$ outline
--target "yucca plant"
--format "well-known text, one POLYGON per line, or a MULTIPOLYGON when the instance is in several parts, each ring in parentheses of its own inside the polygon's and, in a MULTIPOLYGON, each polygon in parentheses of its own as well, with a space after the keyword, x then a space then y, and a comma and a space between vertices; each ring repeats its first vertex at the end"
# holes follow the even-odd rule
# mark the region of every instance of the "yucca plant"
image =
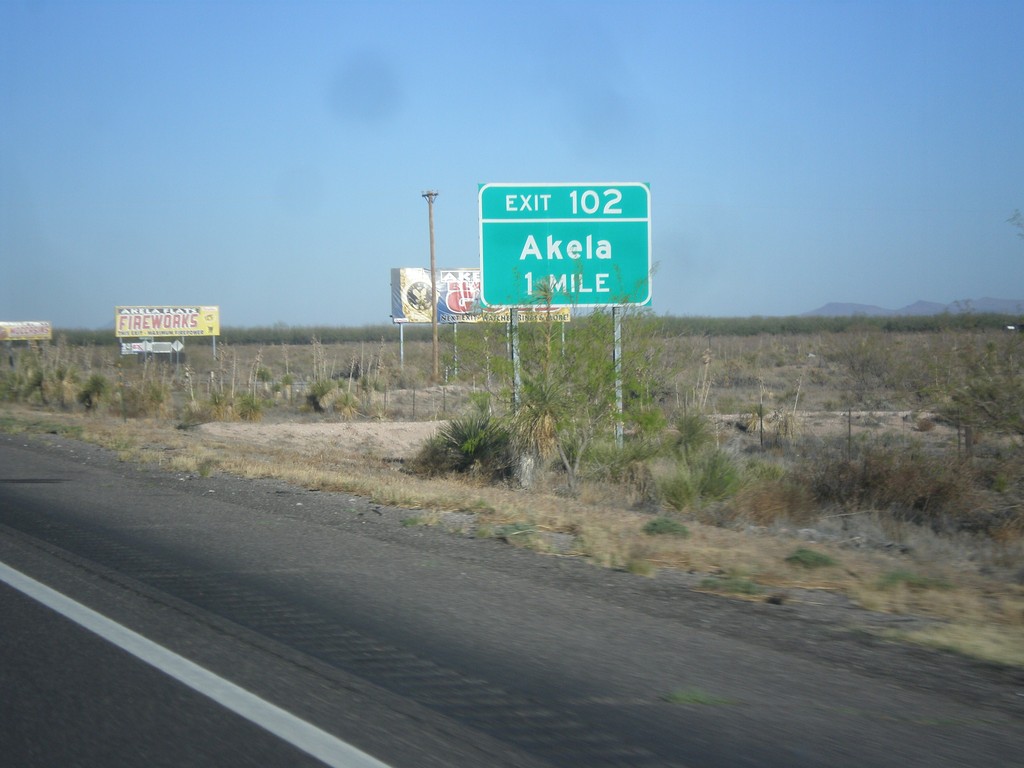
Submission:
POLYGON ((360 402, 358 397, 354 392, 337 390, 333 399, 332 405, 335 412, 345 419, 350 420, 359 414, 360 402))
POLYGON ((736 466, 726 453, 715 449, 703 455, 697 463, 698 485, 700 496, 705 499, 714 500, 721 500, 734 494, 740 488, 740 475, 736 466))
POLYGON ((94 373, 89 378, 78 394, 78 402, 82 404, 87 411, 91 411, 107 397, 111 389, 109 381, 102 374, 94 373))
POLYGON ((75 368, 69 365, 57 365, 39 369, 38 373, 39 379, 38 387, 42 403, 47 404, 54 404, 62 409, 67 408, 69 404, 74 402, 76 395, 76 387, 79 377, 75 368))
POLYGON ((674 448, 684 459, 696 454, 714 441, 714 435, 707 417, 700 413, 685 413, 675 421, 675 427, 678 434, 674 442, 674 448))
POLYGON ((239 418, 244 421, 256 422, 261 420, 263 415, 263 403, 257 396, 247 393, 238 396, 235 406, 239 418))
POLYGON ((683 511, 692 505, 699 497, 698 480, 694 473, 686 462, 679 462, 672 473, 666 477, 661 478, 658 482, 659 491, 664 502, 677 511, 683 511))
POLYGON ((506 427, 496 420, 483 414, 474 413, 445 423, 424 447, 414 461, 412 466, 414 470, 430 475, 453 473, 466 473, 490 480, 506 478, 510 473, 513 461, 510 446, 510 436, 506 427))
POLYGON ((329 379, 319 379, 312 382, 306 396, 306 401, 309 408, 318 413, 324 413, 330 410, 333 405, 338 390, 334 381, 329 379))

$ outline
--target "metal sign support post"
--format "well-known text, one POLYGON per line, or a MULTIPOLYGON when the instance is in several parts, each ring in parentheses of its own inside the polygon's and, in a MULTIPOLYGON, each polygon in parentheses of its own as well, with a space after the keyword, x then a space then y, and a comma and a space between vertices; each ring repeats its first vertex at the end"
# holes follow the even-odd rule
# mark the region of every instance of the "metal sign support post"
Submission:
POLYGON ((615 430, 616 448, 622 449, 624 440, 623 429, 623 393, 622 370, 621 327, 621 306, 613 306, 612 311, 614 330, 613 362, 615 375, 615 392, 617 415, 615 430))
POLYGON ((518 411, 520 405, 522 384, 521 377, 519 348, 518 307, 511 307, 509 323, 511 344, 511 353, 513 368, 513 410, 518 411))
POLYGON ((404 323, 399 323, 398 325, 400 332, 400 342, 399 346, 400 356, 400 371, 404 372, 404 323))

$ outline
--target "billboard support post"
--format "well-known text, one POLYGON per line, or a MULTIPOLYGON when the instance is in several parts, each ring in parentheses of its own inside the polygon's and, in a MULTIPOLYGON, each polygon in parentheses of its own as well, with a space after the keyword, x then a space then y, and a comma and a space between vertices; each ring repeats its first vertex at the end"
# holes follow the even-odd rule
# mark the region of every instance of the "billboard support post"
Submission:
POLYGON ((459 366, 458 343, 457 335, 458 335, 458 323, 452 324, 453 328, 453 378, 457 380, 459 373, 459 366))

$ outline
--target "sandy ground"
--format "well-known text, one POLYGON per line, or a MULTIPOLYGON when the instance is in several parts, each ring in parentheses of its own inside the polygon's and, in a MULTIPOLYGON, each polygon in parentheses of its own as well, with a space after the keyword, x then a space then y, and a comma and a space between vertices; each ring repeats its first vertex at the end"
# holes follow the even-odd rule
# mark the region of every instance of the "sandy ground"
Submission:
POLYGON ((416 422, 412 421, 384 422, 369 422, 273 423, 255 422, 210 422, 199 427, 199 431, 210 437, 259 445, 271 445, 288 449, 308 449, 323 445, 349 450, 353 453, 374 455, 387 459, 407 459, 412 457, 422 445, 445 422, 433 421, 416 422))
MULTIPOLYGON (((406 460, 414 456, 426 440, 439 429, 444 421, 337 421, 309 422, 296 420, 285 422, 209 422, 198 427, 202 433, 213 438, 257 445, 272 445, 279 448, 307 451, 322 446, 385 459, 406 460)), ((956 447, 956 429, 948 425, 937 425, 926 433, 919 431, 907 412, 854 412, 850 425, 846 413, 832 412, 802 413, 798 421, 798 436, 845 436, 848 430, 855 436, 865 433, 891 433, 902 434, 909 439, 921 439, 935 445, 944 443, 948 446, 956 447)), ((743 418, 739 415, 719 415, 717 419, 723 431, 718 436, 725 441, 736 440, 753 446, 759 439, 754 433, 743 434, 735 426, 743 418)), ((771 425, 765 424, 766 438, 771 436, 771 425)))

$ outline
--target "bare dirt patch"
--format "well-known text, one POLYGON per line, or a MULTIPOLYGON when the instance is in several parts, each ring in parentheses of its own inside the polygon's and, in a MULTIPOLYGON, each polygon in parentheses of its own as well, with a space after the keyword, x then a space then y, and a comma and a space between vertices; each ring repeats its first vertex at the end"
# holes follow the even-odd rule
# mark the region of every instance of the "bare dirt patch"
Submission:
MULTIPOLYGON (((307 422, 294 420, 278 422, 209 422, 198 427, 198 431, 209 437, 254 445, 307 451, 311 449, 331 447, 355 455, 376 457, 388 460, 406 460, 412 458, 426 440, 436 433, 444 421, 365 421, 307 422)), ((842 412, 801 413, 797 423, 799 432, 804 435, 827 436, 886 432, 927 439, 928 443, 956 443, 956 428, 948 425, 934 426, 927 434, 919 431, 909 412, 883 412, 862 411, 849 414, 842 412)), ((717 420, 723 429, 738 435, 735 425, 746 420, 742 414, 718 415, 717 420)), ((772 423, 765 425, 766 434, 771 435, 772 423)))
POLYGON ((260 422, 209 422, 197 428, 203 435, 222 440, 239 442, 247 444, 280 448, 306 450, 328 447, 356 455, 367 455, 389 460, 405 460, 411 458, 443 422, 433 421, 392 421, 354 422, 307 423, 297 422, 278 423, 260 422))

